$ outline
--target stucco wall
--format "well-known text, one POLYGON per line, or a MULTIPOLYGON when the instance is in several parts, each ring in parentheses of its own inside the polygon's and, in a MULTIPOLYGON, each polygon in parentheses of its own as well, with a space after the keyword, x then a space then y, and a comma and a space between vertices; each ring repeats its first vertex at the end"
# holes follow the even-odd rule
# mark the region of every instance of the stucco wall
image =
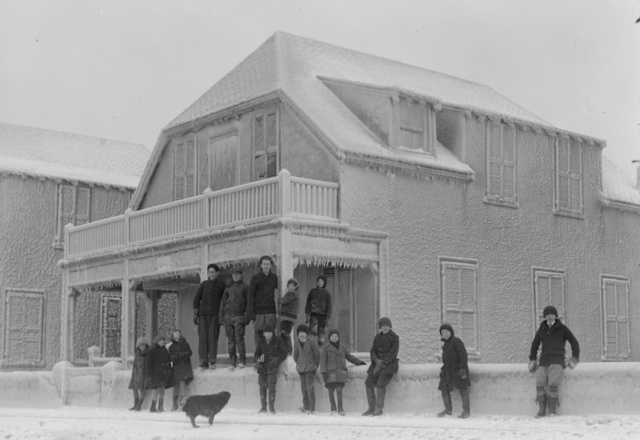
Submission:
MULTIPOLYGON (((60 351, 62 270, 56 265, 63 256, 63 251, 53 247, 55 237, 58 195, 58 184, 50 180, 41 180, 7 175, 1 177, 2 204, 0 216, 0 242, 3 246, 0 255, 0 309, 1 313, 0 340, 0 359, 4 358, 6 339, 6 297, 8 289, 24 289, 44 292, 44 368, 51 368, 59 359, 60 351)), ((124 192, 116 189, 107 189, 100 187, 93 187, 91 197, 91 219, 96 220, 123 213, 131 196, 131 191, 124 192)))
MULTIPOLYGON (((480 362, 518 362, 527 358, 532 337, 537 326, 533 301, 532 267, 566 270, 566 322, 581 342, 582 360, 597 361, 601 354, 601 318, 599 275, 604 271, 630 277, 632 286, 640 280, 627 261, 635 255, 630 251, 638 245, 638 228, 632 228, 630 219, 623 234, 630 243, 625 252, 605 252, 606 247, 615 245, 605 234, 602 211, 598 201, 600 186, 600 151, 598 147, 585 145, 583 155, 584 220, 553 215, 554 185, 554 140, 543 133, 518 131, 518 179, 519 208, 515 209, 484 203, 485 187, 485 145, 484 122, 473 118, 467 121, 467 163, 477 172, 475 181, 467 184, 457 181, 419 179, 401 174, 383 173, 359 167, 343 165, 340 198, 341 221, 352 226, 389 232, 389 276, 390 316, 401 339, 401 357, 411 363, 429 360, 438 348, 438 328, 441 322, 439 258, 450 257, 478 261, 478 318, 480 362)), ((639 332, 632 323, 632 336, 639 332)), ((637 349, 632 359, 640 359, 637 349)))

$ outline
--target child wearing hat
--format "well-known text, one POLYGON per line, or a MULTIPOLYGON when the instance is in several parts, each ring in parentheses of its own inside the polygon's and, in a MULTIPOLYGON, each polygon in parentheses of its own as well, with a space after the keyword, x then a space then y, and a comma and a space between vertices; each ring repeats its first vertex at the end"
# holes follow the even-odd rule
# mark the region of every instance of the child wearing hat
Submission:
POLYGON ((324 342, 325 328, 332 314, 332 301, 330 292, 326 289, 327 281, 327 276, 321 275, 316 278, 317 286, 309 291, 305 307, 306 323, 309 327, 311 331, 318 335, 320 343, 324 342))
POLYGON ((143 337, 139 337, 136 342, 135 352, 130 381, 128 388, 133 390, 134 402, 134 406, 128 410, 135 411, 140 411, 144 399, 145 389, 146 367, 148 355, 150 351, 148 340, 143 337))
POLYGON ((257 346, 255 352, 256 366, 259 376, 259 386, 261 405, 260 413, 267 413, 267 396, 269 405, 269 413, 275 414, 275 410, 274 406, 275 402, 276 390, 277 374, 280 363, 286 359, 287 355, 287 350, 282 338, 274 336, 275 328, 268 323, 263 329, 257 346))
POLYGON ((366 363, 352 355, 340 342, 340 336, 337 330, 333 329, 328 332, 328 342, 323 346, 320 358, 320 370, 329 394, 331 409, 331 414, 345 415, 343 407, 343 389, 347 379, 347 360, 356 365, 366 365, 366 363), (334 395, 337 391, 337 408, 334 395))
POLYGON ((174 382, 173 393, 173 405, 170 411, 176 411, 182 408, 189 394, 189 384, 193 379, 193 371, 191 361, 192 351, 189 344, 183 336, 180 330, 176 329, 172 334, 171 343, 168 350, 173 366, 172 366, 174 382), (182 394, 179 393, 182 388, 182 394))
POLYGON ((445 409, 436 415, 439 417, 452 414, 452 406, 451 391, 456 387, 459 391, 461 396, 463 411, 458 418, 468 418, 470 415, 470 406, 469 391, 470 383, 468 367, 468 358, 466 348, 462 340, 454 336, 454 331, 451 325, 445 323, 440 326, 439 332, 441 336, 442 346, 442 357, 443 365, 441 368, 439 385, 438 388, 441 392, 445 409))
POLYGON ((293 358, 296 363, 296 368, 300 376, 301 387, 303 402, 302 412, 313 414, 315 413, 315 399, 314 382, 315 376, 320 360, 320 350, 314 338, 309 338, 309 329, 305 324, 301 324, 297 328, 296 332, 298 337, 295 343, 293 354, 293 358))
POLYGON ((219 319, 224 326, 227 338, 230 363, 229 369, 234 370, 239 357, 238 368, 244 368, 246 364, 245 329, 247 323, 245 318, 248 300, 249 286, 243 282, 243 267, 236 267, 231 270, 233 281, 224 291, 221 302, 219 319))
POLYGON ((292 348, 291 333, 293 326, 296 321, 299 309, 299 296, 297 290, 300 283, 294 278, 290 278, 287 283, 287 293, 278 299, 279 306, 280 310, 279 315, 279 322, 281 337, 286 346, 288 355, 292 355, 292 348))
POLYGON ((163 403, 165 389, 173 387, 173 377, 169 351, 165 348, 166 342, 166 337, 159 335, 154 338, 154 344, 148 356, 148 362, 147 377, 148 381, 146 384, 147 388, 154 390, 153 398, 150 412, 164 412, 163 403), (159 403, 156 409, 156 401, 159 403))
POLYGON ((383 412, 387 386, 390 382, 394 374, 398 372, 399 337, 392 329, 391 320, 387 317, 383 317, 378 320, 379 331, 374 338, 370 353, 372 362, 367 371, 367 378, 365 383, 368 405, 368 409, 361 415, 368 416, 381 416, 383 412))

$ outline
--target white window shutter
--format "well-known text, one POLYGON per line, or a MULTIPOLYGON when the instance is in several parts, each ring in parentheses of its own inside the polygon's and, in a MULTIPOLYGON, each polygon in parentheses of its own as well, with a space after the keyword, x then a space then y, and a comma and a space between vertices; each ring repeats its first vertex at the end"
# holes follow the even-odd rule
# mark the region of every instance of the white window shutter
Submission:
POLYGON ((175 145, 174 156, 174 200, 179 200, 185 198, 186 176, 185 149, 186 147, 184 141, 175 145))

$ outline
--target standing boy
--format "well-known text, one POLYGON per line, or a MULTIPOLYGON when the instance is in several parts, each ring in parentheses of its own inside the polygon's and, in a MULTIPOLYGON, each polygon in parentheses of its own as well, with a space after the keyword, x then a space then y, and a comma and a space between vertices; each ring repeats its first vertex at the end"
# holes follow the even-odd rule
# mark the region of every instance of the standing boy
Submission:
POLYGON ((315 340, 308 337, 309 330, 306 325, 302 324, 297 327, 298 340, 297 338, 293 354, 293 358, 296 363, 296 368, 300 376, 301 388, 303 403, 302 412, 313 414, 315 413, 315 396, 314 383, 316 372, 318 368, 320 360, 320 350, 315 340))
POLYGON ((235 267, 232 271, 233 282, 225 291, 222 298, 220 309, 220 321, 225 325, 225 331, 228 341, 228 347, 230 362, 230 369, 235 369, 238 358, 236 351, 236 347, 239 355, 239 368, 244 368, 246 364, 246 351, 244 335, 245 331, 246 320, 245 316, 247 307, 249 286, 242 281, 243 269, 240 267, 235 267))
POLYGON ((439 387, 441 391, 445 409, 436 415, 439 417, 452 414, 452 406, 451 391, 456 387, 460 392, 462 403, 463 411, 458 418, 468 418, 470 415, 470 405, 469 392, 470 382, 468 370, 468 357, 465 345, 462 340, 454 336, 454 332, 452 326, 446 323, 441 325, 439 332, 440 332, 442 344, 442 357, 443 365, 441 369, 439 387))
POLYGON ((390 319, 386 317, 379 318, 378 324, 380 331, 375 337, 370 352, 372 362, 367 371, 367 378, 365 382, 368 403, 369 407, 362 415, 367 416, 379 416, 383 414, 386 389, 394 374, 398 372, 398 366, 399 338, 397 334, 391 330, 392 327, 390 319))
POLYGON ((544 318, 534 338, 530 352, 529 370, 536 373, 536 382, 537 400, 540 408, 535 418, 546 416, 547 403, 550 416, 556 415, 556 410, 558 403, 558 390, 565 366, 565 350, 566 340, 571 344, 572 356, 569 362, 569 367, 574 368, 579 361, 580 350, 578 341, 569 329, 558 318, 557 309, 549 304, 543 311, 544 318), (541 345, 541 350, 539 363, 536 359, 538 350, 541 345), (548 388, 548 394, 545 388, 548 388))
POLYGON ((279 320, 281 336, 287 348, 288 355, 292 355, 292 346, 291 335, 293 326, 297 318, 299 307, 299 298, 297 290, 299 285, 298 281, 294 278, 290 278, 287 283, 287 293, 278 299, 280 308, 279 315, 279 320))
POLYGON ((194 313, 194 324, 198 326, 198 333, 200 368, 216 368, 217 353, 220 324, 219 318, 220 304, 226 286, 225 282, 218 278, 219 268, 216 264, 209 264, 207 268, 208 279, 200 284, 193 303, 194 313))
POLYGON ((284 343, 281 338, 274 336, 274 327, 266 324, 263 328, 263 335, 261 335, 255 352, 256 366, 259 376, 259 385, 261 404, 260 413, 266 413, 267 409, 267 396, 268 394, 269 414, 275 414, 275 410, 274 406, 275 402, 276 390, 277 374, 280 363, 286 359, 287 353, 284 343))
POLYGON ((255 344, 257 348, 265 326, 269 326, 275 328, 277 324, 275 294, 278 284, 278 276, 271 272, 271 268, 273 261, 270 256, 265 255, 260 258, 260 266, 261 270, 252 277, 250 282, 247 309, 247 321, 254 320, 255 344))
POLYGON ((324 275, 317 276, 317 287, 311 289, 308 295, 305 307, 306 320, 311 332, 314 332, 322 343, 324 340, 325 328, 332 314, 332 304, 331 295, 325 288, 327 280, 324 275))

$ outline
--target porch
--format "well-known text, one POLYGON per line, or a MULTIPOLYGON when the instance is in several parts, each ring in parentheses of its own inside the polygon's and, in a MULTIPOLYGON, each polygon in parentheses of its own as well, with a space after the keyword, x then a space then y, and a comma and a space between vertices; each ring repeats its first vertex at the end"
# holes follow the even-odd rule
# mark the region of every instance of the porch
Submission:
MULTIPOLYGON (((149 339, 168 328, 181 328, 194 353, 192 361, 197 362, 197 336, 192 324, 192 301, 201 279, 206 279, 206 265, 215 263, 222 267, 221 276, 226 277, 231 266, 243 266, 245 283, 258 269, 260 255, 270 255, 276 263, 274 270, 280 278, 279 294, 286 291, 286 281, 293 276, 301 280, 299 322, 304 322, 304 306, 308 290, 315 286, 315 277, 321 274, 328 275, 336 309, 331 324, 337 327, 355 351, 371 341, 377 317, 388 310, 386 302, 387 235, 380 232, 352 228, 340 221, 339 187, 337 183, 317 181, 291 176, 287 170, 282 170, 277 177, 218 191, 206 190, 202 195, 75 227, 65 227, 65 259, 59 262, 64 271, 63 320, 61 340, 61 359, 80 364, 78 357, 92 345, 100 345, 100 353, 94 348, 93 357, 119 357, 126 366, 132 359, 135 339, 143 335, 149 339), (94 308, 81 320, 82 309, 79 305, 83 295, 109 297, 96 302, 111 306, 111 328, 107 329, 105 309, 94 308), (162 309, 157 306, 164 297, 175 301, 173 316, 161 323, 162 309), (91 323, 100 334, 78 348, 91 323), (106 331, 111 331, 111 339, 106 339, 106 331), (100 326, 95 325, 95 318, 100 318, 100 326)), ((248 352, 253 352, 252 328, 248 325, 246 336, 248 352)), ((218 354, 227 354, 226 339, 223 331, 219 343, 218 354)))

